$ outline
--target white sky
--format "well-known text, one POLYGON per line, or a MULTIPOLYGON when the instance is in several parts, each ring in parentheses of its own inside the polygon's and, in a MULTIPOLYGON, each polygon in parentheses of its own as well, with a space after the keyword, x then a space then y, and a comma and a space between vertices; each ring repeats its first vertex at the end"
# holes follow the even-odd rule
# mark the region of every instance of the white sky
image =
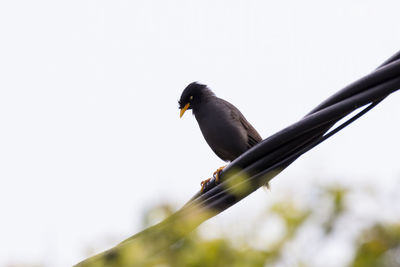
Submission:
MULTIPOLYGON (((399 1, 248 1, 148 1, 15 1, 0 1, 0 266, 12 263, 41 263, 47 266, 69 266, 85 258, 88 247, 98 252, 139 231, 142 213, 151 206, 167 201, 180 206, 199 189, 199 182, 210 175, 222 163, 207 146, 190 111, 180 120, 177 102, 184 87, 195 80, 208 84, 217 95, 235 104, 258 130, 265 137, 296 121, 334 92, 371 71, 400 48, 399 1)), ((398 162, 400 99, 399 93, 395 93, 364 117, 328 141, 301 158, 272 182, 273 192, 259 191, 210 222, 220 226, 233 220, 243 213, 258 213, 273 195, 279 195, 280 188, 300 188, 315 177, 352 185, 367 181, 379 188, 399 188, 400 167, 398 162)))

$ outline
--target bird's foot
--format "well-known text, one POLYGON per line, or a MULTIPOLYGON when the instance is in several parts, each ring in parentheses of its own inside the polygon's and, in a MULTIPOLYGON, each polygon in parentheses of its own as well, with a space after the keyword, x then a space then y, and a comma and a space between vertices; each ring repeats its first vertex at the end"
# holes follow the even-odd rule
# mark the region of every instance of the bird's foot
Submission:
POLYGON ((220 182, 219 181, 220 172, 227 166, 223 166, 219 168, 213 173, 213 177, 209 178, 205 180, 200 183, 201 187, 200 193, 201 192, 203 192, 206 186, 211 180, 212 179, 214 178, 216 183, 220 182))
POLYGON ((201 187, 200 193, 201 191, 202 193, 205 187, 207 183, 208 185, 208 182, 213 178, 209 178, 205 180, 200 183, 201 187))
POLYGON ((223 167, 219 167, 213 174, 213 177, 215 177, 216 182, 219 182, 219 178, 221 171, 227 166, 221 166, 223 167))

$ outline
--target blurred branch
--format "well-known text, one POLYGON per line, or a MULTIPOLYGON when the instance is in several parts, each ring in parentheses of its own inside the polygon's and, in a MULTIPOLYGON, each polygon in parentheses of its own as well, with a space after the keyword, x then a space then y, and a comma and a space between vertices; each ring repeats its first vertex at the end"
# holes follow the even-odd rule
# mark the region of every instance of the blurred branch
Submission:
POLYGON ((221 172, 221 182, 217 184, 213 178, 206 186, 204 192, 198 192, 185 206, 157 225, 148 228, 124 241, 115 247, 107 251, 90 258, 76 265, 80 267, 109 266, 145 266, 145 262, 155 255, 163 251, 181 239, 203 222, 230 207, 250 194, 268 182, 303 154, 344 128, 376 106, 386 97, 400 88, 400 52, 398 52, 373 72, 360 79, 341 90, 320 104, 299 121, 267 138, 232 162, 221 172), (346 121, 334 127, 340 120, 359 108, 364 108, 346 121), (141 253, 132 252, 142 248, 141 253))

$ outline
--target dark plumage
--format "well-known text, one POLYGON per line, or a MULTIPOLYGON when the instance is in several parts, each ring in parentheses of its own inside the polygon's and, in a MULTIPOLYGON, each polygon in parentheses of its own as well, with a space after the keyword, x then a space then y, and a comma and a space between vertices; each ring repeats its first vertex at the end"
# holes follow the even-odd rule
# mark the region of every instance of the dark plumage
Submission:
POLYGON ((218 157, 225 161, 232 161, 263 139, 261 137, 251 124, 247 121, 243 115, 235 106, 228 102, 215 96, 215 94, 205 85, 195 82, 193 82, 186 87, 183 92, 179 101, 179 107, 181 110, 181 117, 187 109, 192 109, 194 115, 199 125, 203 135, 208 144, 218 157))

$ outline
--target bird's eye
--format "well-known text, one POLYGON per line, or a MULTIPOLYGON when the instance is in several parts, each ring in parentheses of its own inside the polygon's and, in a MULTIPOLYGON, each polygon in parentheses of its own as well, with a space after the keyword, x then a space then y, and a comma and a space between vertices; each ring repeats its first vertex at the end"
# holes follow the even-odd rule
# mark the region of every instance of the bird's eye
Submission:
POLYGON ((189 96, 191 97, 188 99, 193 100, 193 96, 189 96))

